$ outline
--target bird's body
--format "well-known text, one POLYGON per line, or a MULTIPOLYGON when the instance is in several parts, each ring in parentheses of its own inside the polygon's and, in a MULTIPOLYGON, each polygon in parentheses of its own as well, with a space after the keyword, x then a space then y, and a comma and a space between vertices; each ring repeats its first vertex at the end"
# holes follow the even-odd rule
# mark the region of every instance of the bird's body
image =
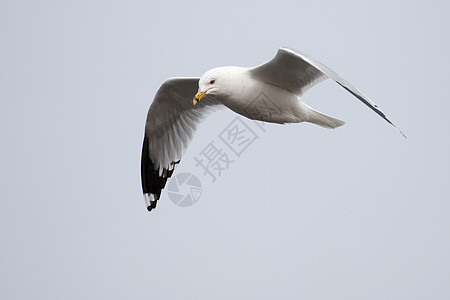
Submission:
POLYGON ((276 85, 252 79, 251 68, 233 67, 222 67, 213 69, 204 74, 204 78, 220 78, 215 80, 215 85, 221 84, 220 89, 216 92, 209 95, 210 98, 215 98, 223 105, 237 113, 250 119, 272 123, 280 123, 278 124, 291 123, 310 122, 328 128, 335 128, 344 124, 344 122, 324 115, 312 109, 304 103, 300 101, 300 96, 295 95, 292 91, 282 88, 276 85))
POLYGON ((280 48, 276 56, 270 61, 254 68, 234 67, 222 67, 209 70, 200 78, 173 78, 166 81, 158 91, 148 113, 142 155, 141 173, 143 190, 148 210, 155 208, 162 189, 194 136, 197 125, 215 110, 226 107, 241 115, 251 119, 273 123, 291 123, 310 122, 328 128, 335 128, 344 124, 343 121, 327 116, 311 108, 299 100, 306 90, 321 81, 330 78, 334 80, 391 124, 382 111, 353 85, 322 64, 303 54, 287 48, 280 48))

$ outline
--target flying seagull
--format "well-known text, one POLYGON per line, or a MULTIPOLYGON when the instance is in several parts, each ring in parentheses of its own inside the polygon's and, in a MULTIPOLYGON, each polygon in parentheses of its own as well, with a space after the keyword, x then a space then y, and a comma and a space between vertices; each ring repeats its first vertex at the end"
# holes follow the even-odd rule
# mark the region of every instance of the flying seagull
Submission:
POLYGON ((343 121, 324 115, 300 101, 301 96, 311 87, 328 78, 332 79, 365 104, 404 135, 373 102, 354 86, 329 68, 308 56, 295 50, 281 47, 274 58, 268 62, 253 68, 232 66, 215 68, 208 71, 200 78, 171 78, 165 81, 157 92, 149 109, 146 122, 141 161, 141 177, 144 196, 148 211, 154 209, 168 178, 172 175, 175 168, 193 138, 198 125, 214 111, 226 107, 250 119, 279 124, 290 123, 310 122, 326 128, 334 128, 344 125, 343 121), (252 103, 260 95, 264 95, 265 99, 278 108, 276 113, 256 107, 252 107, 252 103))

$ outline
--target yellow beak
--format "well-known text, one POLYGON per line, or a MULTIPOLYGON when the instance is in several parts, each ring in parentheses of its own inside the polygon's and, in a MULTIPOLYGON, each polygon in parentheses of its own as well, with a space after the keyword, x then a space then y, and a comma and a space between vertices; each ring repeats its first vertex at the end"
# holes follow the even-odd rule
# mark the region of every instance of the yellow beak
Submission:
POLYGON ((200 89, 197 94, 196 93, 195 97, 193 101, 194 106, 195 105, 206 95, 206 91, 204 92, 200 92, 200 89))

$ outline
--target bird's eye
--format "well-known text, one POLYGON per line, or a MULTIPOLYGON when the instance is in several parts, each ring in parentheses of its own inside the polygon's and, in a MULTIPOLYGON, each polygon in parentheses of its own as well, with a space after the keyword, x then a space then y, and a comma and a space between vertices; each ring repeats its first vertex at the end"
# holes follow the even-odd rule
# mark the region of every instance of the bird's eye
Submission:
POLYGON ((215 83, 215 80, 212 80, 208 83, 213 84, 215 83))

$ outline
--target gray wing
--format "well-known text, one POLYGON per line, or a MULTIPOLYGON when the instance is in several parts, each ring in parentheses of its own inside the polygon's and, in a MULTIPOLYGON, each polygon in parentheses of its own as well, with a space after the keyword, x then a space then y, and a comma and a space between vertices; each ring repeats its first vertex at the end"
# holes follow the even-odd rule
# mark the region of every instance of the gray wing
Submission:
POLYGON ((149 211, 156 207, 157 202, 168 178, 172 175, 175 165, 180 162, 181 158, 195 134, 197 126, 201 122, 211 113, 221 107, 214 99, 205 99, 194 106, 192 102, 197 91, 199 78, 171 78, 164 82, 156 94, 148 112, 145 128, 145 135, 142 149, 141 164, 141 177, 142 187, 147 206, 149 211))
POLYGON ((249 70, 251 76, 264 82, 275 85, 290 91, 300 97, 311 87, 320 82, 329 78, 335 81, 345 89, 356 97, 374 111, 385 120, 393 126, 406 138, 406 137, 385 115, 378 107, 375 103, 374 103, 358 89, 335 72, 312 58, 295 50, 287 48, 280 48, 274 58, 270 61, 262 65, 249 70))

